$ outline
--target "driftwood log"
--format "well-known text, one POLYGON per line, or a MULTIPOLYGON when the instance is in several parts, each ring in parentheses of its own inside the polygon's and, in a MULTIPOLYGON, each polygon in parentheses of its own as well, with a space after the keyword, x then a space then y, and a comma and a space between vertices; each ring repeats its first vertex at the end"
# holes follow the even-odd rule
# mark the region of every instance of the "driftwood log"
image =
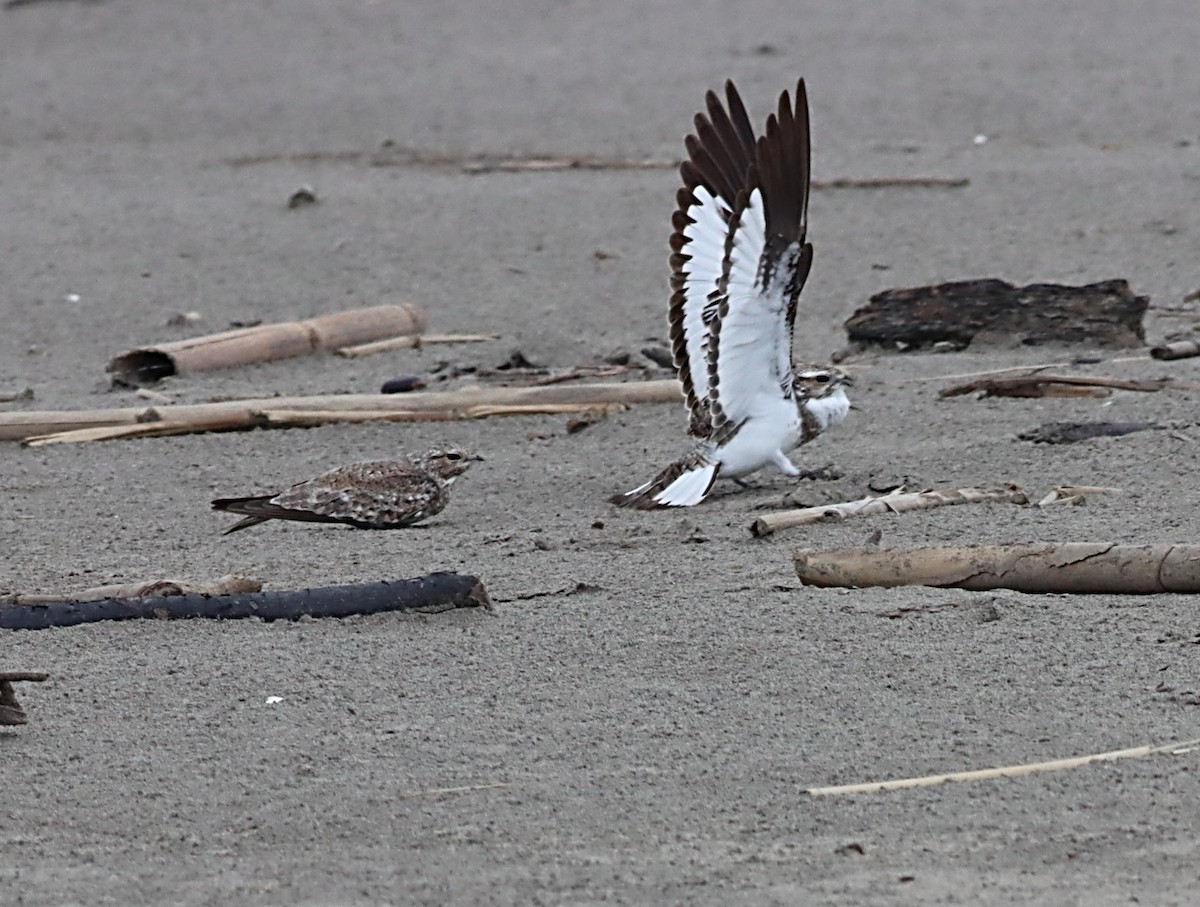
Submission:
POLYGON ((171 375, 198 372, 306 355, 319 350, 334 350, 381 339, 422 333, 427 325, 424 310, 409 304, 394 304, 351 310, 306 320, 255 326, 131 350, 115 356, 106 367, 115 385, 134 386, 151 384, 171 375))
POLYGON ((850 548, 822 551, 802 548, 793 555, 798 575, 804 585, 847 588, 914 585, 982 590, 1002 588, 1031 593, 1111 593, 1115 594, 1200 593, 1200 544, 1121 545, 1109 543, 1031 543, 1027 544, 903 549, 850 548))
POLYGON ((212 619, 258 618, 265 621, 298 619, 303 616, 336 617, 394 611, 438 612, 462 608, 492 608, 486 589, 478 577, 449 573, 435 573, 419 578, 297 590, 221 595, 189 594, 167 597, 114 598, 91 602, 63 602, 0 606, 0 629, 42 629, 108 620, 205 618, 212 619))
POLYGON ((1042 444, 1068 444, 1103 437, 1118 437, 1137 432, 1164 428, 1165 426, 1149 422, 1051 422, 1018 434, 1018 439, 1042 444))
POLYGON ((243 414, 247 421, 246 428, 255 427, 262 422, 257 413, 290 410, 356 412, 372 411, 450 412, 465 408, 500 406, 575 404, 590 406, 613 404, 677 403, 682 401, 682 392, 677 379, 619 383, 598 383, 536 387, 470 387, 448 392, 415 392, 402 395, 355 394, 259 398, 201 404, 66 411, 36 411, 0 413, 0 440, 21 441, 35 437, 82 429, 163 421, 226 424, 233 414, 243 414))
POLYGON ((1027 398, 1089 396, 1109 396, 1109 389, 1115 389, 1142 392, 1158 392, 1170 385, 1172 378, 1148 379, 1126 379, 1097 376, 1064 375, 1045 373, 1031 373, 1019 375, 984 377, 943 389, 939 393, 939 397, 946 398, 978 392, 981 398, 997 396, 1027 398))
POLYGON ((857 310, 844 324, 852 344, 907 350, 945 342, 962 349, 974 341, 1026 345, 1053 343, 1125 348, 1143 345, 1145 336, 1142 320, 1150 299, 1134 294, 1125 280, 1113 280, 1082 286, 1035 284, 1019 287, 997 279, 979 279, 920 287, 887 290, 872 296, 868 305, 857 310))
POLYGON ((48 679, 48 674, 41 672, 0 672, 0 726, 11 726, 27 724, 27 716, 15 695, 12 685, 15 682, 42 682, 48 679))
POLYGON ((896 513, 969 503, 1009 503, 1024 505, 1029 503, 1026 493, 1012 484, 990 488, 951 488, 918 492, 905 492, 898 490, 878 497, 872 496, 853 501, 764 514, 751 524, 751 533, 757 537, 762 537, 781 529, 843 520, 848 518, 880 513, 896 513))
POLYGON ((67 601, 80 602, 122 598, 168 597, 189 594, 216 595, 255 592, 262 590, 262 582, 239 573, 231 573, 209 581, 194 582, 186 580, 165 578, 145 580, 137 582, 99 586, 65 594, 11 593, 0 596, 0 606, 8 604, 41 604, 67 601))

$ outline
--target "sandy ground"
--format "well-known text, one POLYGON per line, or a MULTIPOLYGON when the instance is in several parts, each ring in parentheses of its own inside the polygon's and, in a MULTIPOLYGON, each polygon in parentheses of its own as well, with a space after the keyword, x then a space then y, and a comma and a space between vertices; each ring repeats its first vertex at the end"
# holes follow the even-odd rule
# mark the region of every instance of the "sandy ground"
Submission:
MULTIPOLYGON (((798 457, 807 466, 835 463, 844 479, 795 485, 774 474, 683 514, 617 512, 604 497, 643 481, 685 446, 682 411, 646 406, 569 436, 560 417, 208 436, 36 449, 0 447, 2 589, 49 591, 166 574, 202 578, 241 568, 280 588, 461 570, 483 576, 498 605, 494 615, 264 623, 135 623, 3 635, 0 668, 50 671, 52 682, 22 689, 33 723, 0 736, 0 903, 59 904, 1183 904, 1196 902, 1200 763, 1195 751, 1009 780, 855 798, 811 799, 804 788, 1064 757, 1200 736, 1200 617, 1186 597, 990 595, 920 588, 842 592, 799 588, 789 558, 795 547, 857 544, 878 527, 885 545, 1035 540, 1196 541, 1195 427, 1065 447, 1034 447, 1014 435, 1051 419, 1195 420, 1196 390, 1075 400, 938 401, 930 376, 1068 358, 1088 350, 975 351, 861 359, 853 418, 798 457), (391 534, 275 524, 225 538, 208 499, 293 482, 329 465, 421 447, 442 437, 474 446, 488 458, 461 481, 449 509, 423 529, 391 534), (904 477, 917 484, 1017 482, 1036 495, 1063 481, 1120 486, 1126 494, 1075 508, 960 507, 750 538, 746 526, 763 509, 846 498, 904 477)), ((1163 308, 1200 286, 1199 18, 1192 2, 715 2, 442 4, 48 1, 0 11, 0 391, 32 386, 37 399, 2 409, 128 406, 131 393, 109 390, 102 367, 121 348, 185 335, 167 317, 195 309, 209 331, 246 319, 285 320, 398 297, 427 306, 433 330, 502 331, 503 343, 347 360, 319 357, 167 382, 172 398, 364 391, 447 358, 494 366, 513 349, 557 367, 585 363, 664 334, 667 228, 676 180, 670 171, 467 175, 450 168, 363 166, 334 156, 393 143, 435 151, 674 156, 706 89, 735 76, 757 120, 803 74, 812 96, 816 178, 928 175, 969 177, 966 189, 816 192, 809 211, 816 258, 797 334, 797 355, 821 359, 844 343, 841 322, 876 290, 960 278, 1085 282, 1121 276, 1163 308), (321 204, 286 211, 287 195, 309 182, 321 204)), ((1195 363, 1104 362, 1093 373, 1200 380, 1195 363)), ((1152 338, 1189 323, 1151 312, 1152 338)))

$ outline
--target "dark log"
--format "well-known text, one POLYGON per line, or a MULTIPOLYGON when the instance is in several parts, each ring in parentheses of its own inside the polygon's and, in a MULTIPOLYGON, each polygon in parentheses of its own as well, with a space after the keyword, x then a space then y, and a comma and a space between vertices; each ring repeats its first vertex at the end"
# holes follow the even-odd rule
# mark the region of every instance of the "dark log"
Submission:
POLYGON ((1047 444, 1061 444, 1074 443, 1099 437, 1117 437, 1141 431, 1162 428, 1163 426, 1149 422, 1091 422, 1087 423, 1065 422, 1050 422, 1042 425, 1035 429, 1018 434, 1017 439, 1047 444))
POLYGON ((851 343, 905 350, 947 343, 961 349, 973 343, 1074 344, 1122 348, 1142 346, 1145 336, 1142 318, 1149 304, 1149 297, 1135 296, 1126 280, 1113 280, 1077 287, 1053 284, 1033 284, 1019 288, 999 279, 979 279, 912 288, 890 289, 872 296, 868 305, 857 310, 844 324, 851 343))
POLYGON ((62 602, 0 607, 0 629, 42 629, 108 620, 205 618, 214 619, 258 618, 265 621, 294 620, 303 616, 336 617, 392 611, 413 611, 433 613, 460 608, 492 608, 486 589, 478 577, 449 573, 434 573, 427 576, 409 579, 307 589, 223 595, 189 594, 169 597, 110 599, 92 602, 62 602))

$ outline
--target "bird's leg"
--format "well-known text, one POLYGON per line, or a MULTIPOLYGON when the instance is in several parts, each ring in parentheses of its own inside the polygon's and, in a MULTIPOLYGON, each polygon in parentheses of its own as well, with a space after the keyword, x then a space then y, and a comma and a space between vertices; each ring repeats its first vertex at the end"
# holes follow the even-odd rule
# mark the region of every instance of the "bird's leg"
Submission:
POLYGON ((757 487, 754 483, 744 480, 739 477, 731 477, 731 480, 743 489, 752 489, 757 487))
POLYGON ((801 474, 800 470, 781 452, 777 450, 773 456, 772 461, 779 471, 785 475, 794 478, 798 478, 801 474))

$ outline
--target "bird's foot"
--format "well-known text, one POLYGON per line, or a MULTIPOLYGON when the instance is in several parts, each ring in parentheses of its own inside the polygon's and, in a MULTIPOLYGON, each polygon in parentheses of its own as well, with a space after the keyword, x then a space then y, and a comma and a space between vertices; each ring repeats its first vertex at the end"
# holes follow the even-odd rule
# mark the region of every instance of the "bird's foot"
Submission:
POLYGON ((822 481, 837 481, 844 477, 843 471, 837 468, 834 464, 830 463, 815 469, 810 469, 798 470, 796 477, 799 480, 822 481))

